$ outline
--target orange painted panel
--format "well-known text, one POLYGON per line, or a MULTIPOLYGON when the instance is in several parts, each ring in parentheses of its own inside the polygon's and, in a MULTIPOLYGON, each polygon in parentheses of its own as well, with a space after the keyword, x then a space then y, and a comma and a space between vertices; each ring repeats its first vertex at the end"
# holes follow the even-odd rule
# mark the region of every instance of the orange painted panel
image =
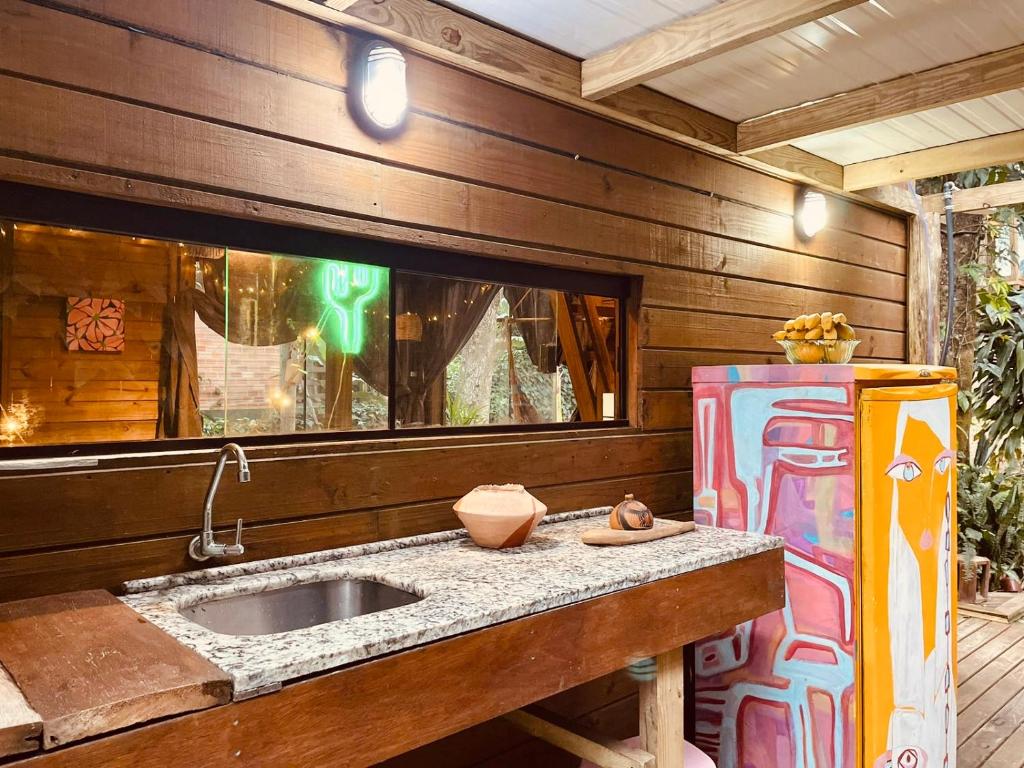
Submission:
POLYGON ((861 626, 858 667, 858 717, 862 733, 860 765, 864 768, 938 768, 955 765, 956 735, 955 676, 955 594, 956 385, 943 383, 924 387, 890 387, 861 390, 859 410, 860 477, 859 540, 861 626))

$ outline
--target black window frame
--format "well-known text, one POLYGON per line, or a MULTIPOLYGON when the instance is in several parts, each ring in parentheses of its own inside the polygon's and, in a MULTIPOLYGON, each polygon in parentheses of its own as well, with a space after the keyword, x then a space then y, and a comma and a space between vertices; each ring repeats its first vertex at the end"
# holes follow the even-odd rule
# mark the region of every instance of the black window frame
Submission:
POLYGON ((618 300, 618 350, 619 382, 617 418, 603 421, 463 426, 395 427, 394 408, 396 339, 392 320, 389 347, 388 430, 326 430, 262 435, 174 438, 0 447, 0 467, 4 459, 59 458, 136 453, 141 454, 209 450, 233 441, 246 446, 289 446, 307 443, 340 443, 409 438, 589 430, 629 427, 629 401, 627 322, 632 276, 590 272, 427 247, 319 229, 313 229, 10 182, 0 181, 0 220, 86 230, 104 233, 292 256, 359 263, 389 268, 389 312, 395 318, 395 286, 399 272, 601 296, 618 300))

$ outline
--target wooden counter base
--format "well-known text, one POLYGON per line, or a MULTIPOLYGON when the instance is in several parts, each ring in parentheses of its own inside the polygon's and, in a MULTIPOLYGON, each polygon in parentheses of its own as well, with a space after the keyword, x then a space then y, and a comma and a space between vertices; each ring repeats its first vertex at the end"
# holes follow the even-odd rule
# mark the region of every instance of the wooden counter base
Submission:
POLYGON ((784 606, 783 549, 778 549, 516 620, 340 670, 288 686, 275 694, 194 713, 13 763, 20 768, 119 768, 163 768, 176 763, 212 767, 368 766, 622 668, 638 660, 659 655, 784 606))

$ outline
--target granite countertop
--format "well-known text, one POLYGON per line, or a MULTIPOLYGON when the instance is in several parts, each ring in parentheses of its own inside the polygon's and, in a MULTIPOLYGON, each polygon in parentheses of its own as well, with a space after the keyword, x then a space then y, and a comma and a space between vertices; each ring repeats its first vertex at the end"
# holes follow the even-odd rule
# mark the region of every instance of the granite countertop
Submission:
POLYGON ((625 547, 591 547, 578 540, 583 530, 604 524, 609 507, 547 517, 524 547, 500 551, 478 548, 459 530, 126 583, 123 602, 233 677, 235 700, 278 689, 283 682, 345 665, 668 577, 741 558, 783 546, 780 538, 700 526, 692 533, 625 547), (203 601, 340 578, 370 579, 416 593, 424 599, 405 606, 289 632, 256 636, 233 636, 216 633, 185 618, 178 611, 203 601))

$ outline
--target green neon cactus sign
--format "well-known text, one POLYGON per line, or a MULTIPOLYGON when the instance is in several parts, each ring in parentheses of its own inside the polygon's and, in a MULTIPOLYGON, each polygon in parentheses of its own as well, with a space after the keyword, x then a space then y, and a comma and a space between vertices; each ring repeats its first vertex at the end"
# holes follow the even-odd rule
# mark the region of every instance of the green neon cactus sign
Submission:
POLYGON ((387 269, 380 267, 343 262, 329 262, 322 267, 320 276, 321 284, 321 296, 326 306, 318 327, 324 333, 325 339, 347 354, 360 354, 363 348, 366 336, 366 308, 380 293, 386 283, 387 269))

